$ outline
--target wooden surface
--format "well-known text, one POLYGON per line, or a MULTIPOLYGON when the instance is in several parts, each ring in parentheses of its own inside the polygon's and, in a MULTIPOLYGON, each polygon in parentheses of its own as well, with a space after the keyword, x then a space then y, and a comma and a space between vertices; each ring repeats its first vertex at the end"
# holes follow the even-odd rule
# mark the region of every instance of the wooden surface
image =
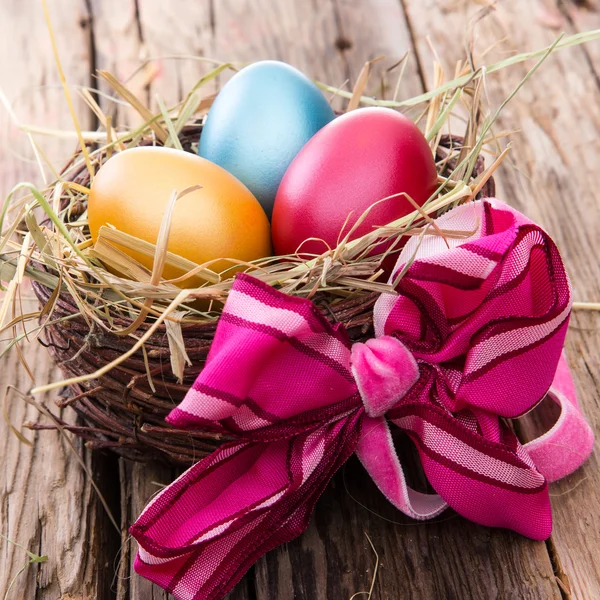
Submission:
MULTIPOLYGON (((93 69, 106 68, 126 80, 142 60, 156 58, 153 79, 138 74, 131 85, 151 103, 158 93, 167 103, 174 100, 211 67, 197 60, 163 58, 174 55, 210 56, 239 62, 271 57, 289 61, 310 75, 336 85, 351 86, 365 60, 385 54, 369 84, 371 93, 394 95, 395 71, 384 78, 386 69, 411 51, 399 98, 411 96, 431 85, 432 45, 451 75, 454 62, 463 55, 469 19, 486 2, 471 0, 200 0, 185 3, 154 0, 49 0, 63 65, 71 86, 91 85, 93 69)), ((434 523, 414 523, 385 502, 356 461, 351 460, 319 502, 309 530, 299 539, 276 550, 258 562, 230 597, 236 600, 339 599, 370 589, 376 559, 366 537, 370 538, 381 560, 372 599, 600 598, 600 478, 597 454, 580 470, 551 488, 556 529, 548 543, 532 542, 510 532, 479 527, 447 512, 434 523)), ((600 44, 565 51, 551 58, 505 111, 497 130, 514 130, 512 160, 498 172, 499 195, 546 227, 557 240, 572 277, 576 300, 600 300, 600 269, 597 253, 600 225, 600 44)), ((35 446, 22 445, 0 419, 0 533, 34 553, 49 556, 46 562, 30 566, 18 579, 7 599, 166 599, 166 594, 130 571, 135 545, 113 528, 74 452, 56 432, 25 433, 35 446)), ((1 0, 0 5, 0 86, 22 122, 71 129, 38 0, 1 0)), ((495 13, 477 25, 475 38, 480 51, 505 38, 487 57, 490 62, 513 51, 535 49, 551 41, 559 31, 576 32, 600 26, 600 9, 593 2, 502 0, 495 13)), ((90 456, 77 440, 76 446, 122 527, 133 521, 152 494, 174 477, 173 469, 126 464, 109 455, 90 456)), ((600 429, 599 382, 600 358, 599 313, 576 312, 566 344, 583 406, 597 433, 600 429)), ((41 180, 29 143, 0 107, 0 191, 3 196, 18 180, 41 180)), ((0 598, 27 558, 23 550, 0 538, 0 598)), ((526 66, 488 77, 487 91, 494 106, 504 99, 524 75, 526 66)), ((22 348, 37 383, 59 377, 42 347, 35 342, 22 348)), ((2 385, 30 389, 30 380, 14 351, 1 363, 2 385)), ((45 418, 13 393, 6 404, 10 422, 18 428, 27 420, 45 422, 45 418)), ((56 165, 75 147, 74 139, 35 138, 56 165)), ((76 98, 76 104, 83 127, 94 128, 95 120, 76 98)), ((531 436, 537 427, 535 415, 519 425, 523 436, 531 436)), ((124 123, 136 119, 117 105, 112 112, 124 123)), ((40 399, 51 406, 52 396, 40 399)), ((2 334, 3 345, 11 332, 2 334)))

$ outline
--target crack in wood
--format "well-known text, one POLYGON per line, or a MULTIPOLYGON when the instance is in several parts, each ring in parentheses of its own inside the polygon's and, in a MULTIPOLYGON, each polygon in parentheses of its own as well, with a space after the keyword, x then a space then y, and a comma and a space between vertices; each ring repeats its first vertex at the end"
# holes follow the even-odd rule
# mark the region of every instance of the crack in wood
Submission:
POLYGON ((352 76, 350 64, 347 56, 346 51, 352 48, 352 42, 345 34, 341 14, 341 10, 339 4, 339 0, 332 0, 333 14, 337 31, 337 36, 334 44, 342 61, 344 74, 349 83, 351 89, 353 85, 352 76))
POLYGON ((568 575, 566 573, 563 568, 561 560, 556 546, 552 537, 550 537, 545 543, 557 584, 563 600, 571 600, 571 587, 568 575))
POLYGON ((399 0, 400 6, 402 10, 411 41, 411 45, 415 58, 417 66, 417 72, 419 77, 423 92, 427 91, 427 84, 421 56, 416 41, 416 36, 409 10, 405 0, 399 0))
MULTIPOLYGON (((134 16, 136 24, 136 29, 141 48, 143 48, 145 44, 145 35, 141 13, 139 0, 133 0, 134 6, 134 16)), ((151 87, 149 82, 148 84, 144 86, 145 100, 146 106, 150 108, 151 98, 151 87)))
POLYGON ((209 0, 209 21, 210 25, 211 33, 213 37, 214 38, 216 30, 216 18, 215 3, 214 5, 215 0, 209 0))
MULTIPOLYGON (((600 72, 597 70, 596 63, 590 53, 586 45, 583 45, 578 48, 583 54, 593 76, 597 86, 600 90, 600 72)), ((574 31, 581 34, 581 31, 574 20, 565 0, 557 0, 557 6, 559 10, 574 31)), ((596 12, 596 7, 592 5, 586 0, 570 0, 580 9, 589 10, 593 12, 596 12)))
MULTIPOLYGON (((95 35, 95 23, 93 9, 91 0, 84 0, 85 5, 87 12, 87 19, 83 18, 80 22, 81 27, 87 32, 88 53, 90 70, 88 84, 90 88, 96 87, 95 76, 97 69, 97 55, 95 35)), ((95 130, 99 127, 100 123, 96 114, 86 104, 86 109, 91 120, 91 128, 95 130)))

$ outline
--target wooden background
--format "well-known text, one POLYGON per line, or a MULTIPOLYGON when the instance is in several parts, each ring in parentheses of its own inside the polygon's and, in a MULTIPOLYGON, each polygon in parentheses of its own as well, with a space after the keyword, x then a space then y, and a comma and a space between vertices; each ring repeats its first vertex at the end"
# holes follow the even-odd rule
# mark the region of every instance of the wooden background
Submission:
MULTIPOLYGON (((166 58, 173 55, 207 56, 244 61, 266 58, 285 59, 314 77, 336 85, 354 82, 364 61, 384 53, 370 87, 380 95, 384 71, 408 51, 412 54, 399 97, 411 96, 431 86, 432 46, 439 53, 450 77, 474 22, 468 18, 489 2, 470 0, 196 0, 169 2, 160 0, 48 0, 67 80, 74 87, 96 85, 91 73, 101 67, 126 80, 143 59, 162 57, 130 83, 151 103, 157 93, 168 103, 176 100, 209 68, 198 60, 166 58)), ((372 599, 600 598, 600 478, 597 453, 582 469, 551 488, 555 520, 555 533, 547 543, 530 541, 510 532, 479 527, 447 512, 434 523, 414 523, 389 506, 353 459, 319 502, 307 534, 261 559, 230 597, 237 600, 346 599, 369 588, 376 559, 364 534, 370 537, 381 561, 372 599)), ((599 234, 600 230, 600 43, 561 52, 552 57, 503 114, 499 128, 519 131, 512 136, 514 152, 498 174, 499 195, 547 228, 559 244, 573 280, 576 300, 600 300, 599 234)), ((67 444, 55 432, 25 433, 34 443, 33 449, 20 443, 0 418, 0 533, 32 552, 49 556, 46 563, 33 565, 19 577, 7 599, 164 599, 167 595, 130 571, 134 545, 112 528, 88 480, 67 444)), ((72 130, 53 60, 40 0, 0 0, 0 85, 22 123, 72 130)), ((478 50, 504 39, 486 58, 490 61, 517 51, 534 50, 548 43, 562 30, 568 33, 600 27, 600 7, 592 0, 500 0, 496 12, 475 27, 478 50)), ((123 528, 136 517, 150 496, 175 476, 170 468, 126 464, 109 455, 91 455, 75 442, 123 528)), ((598 313, 576 312, 566 345, 584 409, 597 432, 600 426, 598 313)), ((0 106, 0 190, 3 196, 19 180, 41 181, 29 143, 0 106)), ((24 551, 0 538, 0 598, 27 558, 24 551)), ((525 65, 488 77, 490 102, 498 106, 525 73, 525 65)), ((38 384, 59 377, 41 346, 34 344, 23 348, 38 384)), ((0 365, 1 381, 27 391, 32 384, 13 351, 0 365)), ((7 402, 8 419, 16 426, 45 419, 14 394, 7 402)), ((74 148, 75 140, 35 137, 58 166, 74 148)), ((83 127, 92 130, 97 123, 81 101, 75 101, 83 127)), ((534 429, 531 418, 520 427, 525 437, 534 429)), ((392 94, 395 73, 390 74, 386 95, 392 94)), ((51 405, 52 395, 41 399, 51 405)), ((122 123, 131 116, 119 114, 122 123)))

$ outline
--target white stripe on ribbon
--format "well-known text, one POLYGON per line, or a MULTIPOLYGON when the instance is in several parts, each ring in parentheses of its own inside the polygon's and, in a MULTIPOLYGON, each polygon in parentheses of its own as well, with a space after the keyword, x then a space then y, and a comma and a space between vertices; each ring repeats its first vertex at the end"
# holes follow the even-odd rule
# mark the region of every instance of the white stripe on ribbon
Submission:
POLYGON ((197 417, 215 421, 230 417, 236 413, 240 408, 231 403, 204 392, 200 392, 192 386, 187 392, 184 400, 179 408, 187 413, 197 417))
POLYGON ((448 252, 419 260, 426 264, 442 266, 450 268, 454 271, 463 275, 483 279, 487 278, 498 262, 496 262, 462 247, 456 247, 450 251, 451 255, 448 252), (451 265, 448 264, 451 257, 451 265))
POLYGON ((242 404, 236 411, 232 419, 242 430, 247 431, 269 426, 273 424, 271 421, 264 419, 256 414, 247 404, 242 404))
POLYGON ((538 231, 534 231, 524 236, 517 245, 513 247, 509 255, 511 268, 503 271, 496 285, 499 287, 512 281, 520 276, 525 269, 529 268, 531 256, 531 251, 532 241, 537 238, 541 243, 543 235, 538 231))
POLYGON ((409 415, 393 420, 399 427, 416 432, 422 432, 421 439, 423 444, 436 453, 461 466, 488 478, 494 479, 503 483, 527 489, 535 489, 544 483, 544 477, 535 471, 512 465, 483 453, 427 421, 414 415, 409 415))
MULTIPOLYGON (((237 521, 240 517, 235 517, 205 532, 190 543, 194 544, 207 541, 216 537, 227 530, 231 525, 237 521)), ((287 485, 286 488, 268 498, 261 503, 252 508, 249 512, 254 512, 268 507, 276 503, 287 491, 287 485)))
POLYGON ((503 332, 486 339, 472 347, 465 365, 464 374, 468 375, 483 368, 488 364, 503 355, 532 345, 546 337, 559 328, 568 317, 571 310, 571 306, 569 302, 565 309, 553 319, 543 323, 503 332))
POLYGON ((334 360, 343 367, 349 370, 350 358, 350 350, 341 342, 337 338, 326 333, 314 333, 310 328, 308 321, 300 314, 292 310, 270 306, 253 297, 233 288, 229 293, 227 302, 225 306, 225 312, 250 322, 274 328, 291 337, 296 337, 310 348, 334 360), (341 361, 336 358, 342 357, 341 361))
POLYGON ((173 560, 172 558, 160 558, 153 555, 148 552, 140 545, 138 545, 138 553, 139 557, 144 563, 154 565, 158 565, 162 564, 167 563, 173 560))
POLYGON ((194 544, 209 540, 213 538, 227 530, 236 520, 236 518, 229 519, 230 520, 218 525, 207 531, 192 541, 191 543, 194 544))

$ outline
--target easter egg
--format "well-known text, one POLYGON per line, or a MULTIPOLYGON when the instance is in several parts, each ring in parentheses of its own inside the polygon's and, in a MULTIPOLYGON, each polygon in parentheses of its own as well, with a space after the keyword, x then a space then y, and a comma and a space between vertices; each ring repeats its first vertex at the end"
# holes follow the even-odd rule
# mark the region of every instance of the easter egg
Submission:
MULTIPOLYGON (((424 136, 410 119, 391 109, 377 107, 354 110, 336 119, 323 128, 306 144, 293 161, 282 179, 275 202, 272 223, 272 233, 275 252, 280 255, 294 254, 301 245, 301 253, 320 254, 337 246, 342 228, 345 234, 372 204, 387 197, 404 192, 421 205, 435 192, 437 184, 437 172, 432 152, 424 136)), ((397 196, 376 205, 353 233, 352 240, 373 230, 374 226, 383 226, 413 211, 415 207, 403 196, 397 196)))
MULTIPOLYGON (((179 192, 196 185, 203 186, 179 199, 175 205, 168 244, 168 250, 198 264, 221 258, 232 258, 249 261, 271 255, 269 223, 259 203, 245 186, 226 170, 192 153, 159 147, 139 147, 114 154, 98 171, 91 186, 88 202, 88 217, 92 240, 96 242, 100 227, 109 224, 119 230, 146 241, 156 244, 165 209, 174 190, 179 192)), ((151 270, 154 259, 120 246, 119 248, 151 270)), ((184 273, 168 264, 162 273, 165 279, 177 278, 184 273)), ((218 273, 232 266, 230 261, 220 261, 208 267, 218 273)), ((185 286, 196 286, 200 283, 198 278, 186 280, 185 286)))
POLYGON ((200 138, 198 153, 203 157, 223 167, 246 185, 260 202, 269 218, 280 181, 289 165, 299 151, 313 135, 334 118, 334 114, 327 101, 316 85, 297 69, 285 63, 274 61, 263 61, 252 64, 233 76, 218 95, 207 116, 200 138))

